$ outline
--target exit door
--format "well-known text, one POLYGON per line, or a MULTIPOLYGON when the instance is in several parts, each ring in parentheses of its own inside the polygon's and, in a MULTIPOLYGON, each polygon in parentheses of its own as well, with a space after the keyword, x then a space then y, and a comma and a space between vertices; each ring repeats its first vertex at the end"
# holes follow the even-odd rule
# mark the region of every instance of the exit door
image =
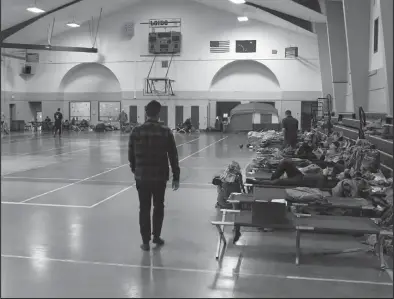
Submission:
POLYGON ((137 106, 129 106, 129 122, 131 123, 135 123, 133 124, 137 123, 137 119, 138 119, 137 113, 138 111, 137 106))
POLYGON ((177 126, 183 124, 184 120, 183 117, 184 119, 183 111, 184 113, 184 107, 182 106, 176 106, 175 117, 175 125, 177 126))
POLYGON ((161 122, 166 126, 168 126, 168 106, 162 106, 161 109, 159 117, 160 117, 160 122, 161 122))
POLYGON ((199 129, 199 106, 192 106, 191 109, 191 121, 192 125, 195 129, 199 129))
POLYGON ((14 104, 9 104, 9 114, 10 120, 9 124, 11 125, 12 121, 15 120, 16 120, 16 105, 14 104))

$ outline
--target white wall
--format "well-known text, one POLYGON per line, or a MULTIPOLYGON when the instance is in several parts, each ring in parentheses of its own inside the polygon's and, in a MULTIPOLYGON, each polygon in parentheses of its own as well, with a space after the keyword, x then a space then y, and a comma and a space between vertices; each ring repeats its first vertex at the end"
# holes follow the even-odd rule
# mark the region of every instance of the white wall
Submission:
POLYGON ((24 64, 24 62, 20 60, 3 56, 2 55, 1 66, 1 91, 20 92, 24 92, 26 87, 26 83, 29 77, 24 77, 20 76, 21 71, 24 64))
MULTIPOLYGON (((381 0, 371 0, 370 29, 369 58, 369 83, 368 106, 368 111, 373 112, 386 113, 390 114, 390 106, 388 98, 387 82, 387 78, 385 74, 385 68, 387 67, 392 68, 392 65, 385 65, 385 53, 384 32, 382 24, 381 9, 381 0), (376 18, 379 18, 378 43, 378 51, 374 54, 374 23, 376 18)), ((389 33, 392 34, 392 27, 389 33)))
POLYGON ((382 68, 384 65, 384 42, 382 24, 381 16, 380 11, 380 0, 370 0, 371 4, 370 30, 370 43, 369 70, 372 71, 382 68), (375 54, 373 49, 374 39, 374 22, 376 18, 379 18, 379 23, 378 46, 378 50, 375 54))
MULTIPOLYGON (((284 98, 288 101, 295 101, 300 108, 302 100, 314 100, 321 95, 322 87, 321 81, 317 38, 291 32, 271 25, 253 21, 246 23, 237 23, 236 16, 195 2, 176 0, 166 2, 147 0, 115 14, 105 16, 101 21, 97 42, 99 54, 56 52, 40 52, 40 63, 37 67, 36 74, 26 84, 26 93, 39 95, 41 99, 54 101, 64 76, 75 66, 81 63, 96 62, 104 65, 116 75, 123 93, 123 106, 138 102, 142 108, 145 98, 141 97, 144 80, 148 73, 153 57, 141 57, 147 53, 148 26, 139 24, 153 18, 182 18, 183 49, 180 57, 175 57, 168 76, 176 81, 174 88, 178 98, 172 98, 170 106, 185 105, 184 118, 188 117, 189 110, 196 102, 200 103, 200 123, 206 122, 208 101, 211 100, 236 98, 240 100, 271 100, 278 101, 284 98), (257 61, 267 67, 276 76, 279 86, 274 84, 259 72, 232 73, 211 89, 211 83, 216 73, 232 61, 245 59, 257 61), (243 54, 235 53, 235 43, 236 39, 257 39, 257 53, 243 54), (209 54, 209 40, 231 40, 231 52, 224 54, 209 54), (135 23, 135 35, 131 40, 125 39, 122 30, 125 23, 131 21, 135 23), (284 48, 296 44, 299 48, 299 59, 285 59, 284 48), (278 50, 277 56, 271 53, 273 49, 278 50)), ((51 44, 58 45, 92 47, 88 26, 84 25, 79 28, 54 37, 51 44)), ((70 90, 83 90, 86 83, 98 77, 87 72, 85 77, 81 75, 70 90)), ((152 70, 151 76, 164 76, 167 69, 162 69, 159 58, 152 70)), ((97 84, 97 90, 88 90, 92 92, 104 91, 103 85, 97 84)), ((175 112, 169 109, 170 124, 175 112)))
MULTIPOLYGON (((1 112, 4 112, 5 117, 8 118, 9 116, 9 104, 14 103, 15 99, 19 98, 20 94, 24 94, 26 85, 26 81, 30 77, 24 77, 20 76, 21 68, 22 70, 23 61, 12 58, 6 57, 2 57, 1 66, 1 112)), ((16 119, 20 119, 22 120, 26 118, 26 116, 30 116, 29 108, 27 103, 20 103, 16 105, 16 119)))

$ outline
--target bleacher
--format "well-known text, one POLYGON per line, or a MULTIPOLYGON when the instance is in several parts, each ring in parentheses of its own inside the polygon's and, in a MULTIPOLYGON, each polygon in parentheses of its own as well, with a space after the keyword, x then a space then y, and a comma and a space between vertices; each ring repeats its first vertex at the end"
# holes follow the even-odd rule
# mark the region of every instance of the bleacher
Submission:
MULTIPOLYGON (((393 172, 393 130, 392 117, 382 113, 365 112, 366 119, 366 123, 368 124, 378 120, 382 119, 382 123, 387 129, 388 135, 387 133, 384 139, 383 136, 375 136, 366 134, 366 139, 373 143, 380 152, 381 156, 382 171, 387 175, 392 176, 393 172)), ((354 140, 357 140, 359 132, 360 120, 355 118, 357 117, 355 113, 344 112, 346 113, 338 113, 338 116, 332 117, 333 129, 335 131, 342 131, 344 137, 354 140)))

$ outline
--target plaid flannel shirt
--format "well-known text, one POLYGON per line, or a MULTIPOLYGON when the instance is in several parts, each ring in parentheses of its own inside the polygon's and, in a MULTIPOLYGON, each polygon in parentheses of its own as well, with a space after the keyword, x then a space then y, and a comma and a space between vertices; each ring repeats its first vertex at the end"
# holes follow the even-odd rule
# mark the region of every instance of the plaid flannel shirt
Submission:
POLYGON ((174 181, 179 181, 180 175, 179 161, 177 149, 174 137, 171 130, 155 121, 149 120, 142 125, 135 127, 130 134, 129 143, 129 150, 128 155, 131 169, 135 176, 135 180, 148 181, 169 181, 169 165, 168 161, 170 161, 174 181))

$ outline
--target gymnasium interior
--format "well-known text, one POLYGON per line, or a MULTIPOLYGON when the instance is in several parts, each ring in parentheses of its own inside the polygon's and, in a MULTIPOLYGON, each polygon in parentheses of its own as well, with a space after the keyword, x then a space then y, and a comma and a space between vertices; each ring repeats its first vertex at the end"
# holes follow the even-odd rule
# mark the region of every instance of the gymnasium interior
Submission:
POLYGON ((1 298, 238 298, 242 297, 327 298, 393 298, 393 0, 1 0, 1 298), (172 130, 176 144, 181 172, 179 190, 173 191, 169 180, 165 196, 165 214, 162 234, 165 244, 142 252, 139 222, 139 199, 128 156, 130 132, 146 121, 145 106, 153 100, 161 102, 160 123, 172 130), (285 145, 287 111, 298 121, 298 139, 295 147, 285 145), (283 173, 274 179, 284 161, 293 165, 303 178, 296 183, 283 173), (305 177, 312 173, 324 178, 324 185, 307 184, 305 177), (63 115, 60 138, 56 133, 54 122, 57 110, 63 115), (312 156, 301 156, 303 145, 313 148, 312 156), (237 191, 227 191, 240 179, 237 191))

